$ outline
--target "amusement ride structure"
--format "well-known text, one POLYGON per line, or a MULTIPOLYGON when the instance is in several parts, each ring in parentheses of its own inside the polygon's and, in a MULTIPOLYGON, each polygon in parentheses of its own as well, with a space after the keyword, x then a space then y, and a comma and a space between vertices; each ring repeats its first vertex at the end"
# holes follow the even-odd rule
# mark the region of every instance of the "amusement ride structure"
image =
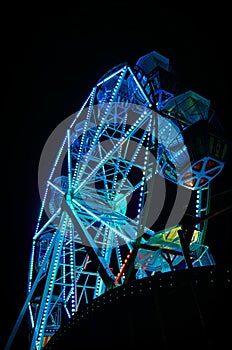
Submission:
POLYGON ((151 277, 177 271, 215 265, 210 248, 204 244, 208 219, 211 214, 209 210, 211 181, 222 171, 230 151, 230 146, 215 112, 210 105, 210 101, 192 90, 185 89, 177 80, 170 67, 169 59, 154 51, 139 58, 133 68, 126 63, 120 64, 109 71, 97 82, 79 111, 68 118, 51 137, 44 149, 41 159, 41 172, 48 169, 46 161, 48 147, 59 134, 62 138, 45 184, 40 185, 42 204, 33 238, 29 270, 27 299, 7 345, 8 350, 25 314, 29 317, 30 350, 39 350, 52 347, 62 325, 77 316, 81 310, 95 300, 136 280, 141 281, 151 277))

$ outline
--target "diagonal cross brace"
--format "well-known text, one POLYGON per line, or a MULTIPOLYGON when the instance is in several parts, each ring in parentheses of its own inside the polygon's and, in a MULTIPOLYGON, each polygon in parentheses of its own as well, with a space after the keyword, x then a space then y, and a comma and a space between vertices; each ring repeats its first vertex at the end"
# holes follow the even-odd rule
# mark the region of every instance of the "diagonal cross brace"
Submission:
POLYGON ((115 277, 110 269, 108 264, 102 255, 99 249, 94 241, 81 221, 78 217, 71 203, 69 205, 67 202, 64 197, 62 204, 63 210, 65 210, 70 217, 77 231, 83 231, 85 235, 86 240, 86 244, 85 248, 88 253, 91 257, 93 261, 97 263, 99 267, 98 271, 107 289, 112 289, 115 285, 115 277))

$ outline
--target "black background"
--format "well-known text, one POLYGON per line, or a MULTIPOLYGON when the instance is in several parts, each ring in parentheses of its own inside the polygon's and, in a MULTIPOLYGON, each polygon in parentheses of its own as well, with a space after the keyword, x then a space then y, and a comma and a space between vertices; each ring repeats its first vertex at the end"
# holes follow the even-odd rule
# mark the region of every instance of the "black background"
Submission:
MULTIPOLYGON (((80 108, 99 78, 118 63, 127 62, 133 67, 139 57, 154 50, 168 58, 179 79, 191 89, 211 101, 211 107, 215 110, 227 133, 230 137, 231 123, 231 104, 230 83, 231 65, 230 61, 229 12, 226 8, 200 8, 188 3, 188 8, 160 7, 145 1, 139 4, 119 1, 110 4, 102 2, 95 5, 80 5, 75 7, 43 8, 10 5, 2 11, 1 45, 2 59, 1 69, 2 81, 1 93, 3 100, 1 114, 1 182, 2 203, 1 248, 1 274, 2 304, 3 310, 1 316, 1 348, 5 344, 8 338, 26 298, 27 278, 32 239, 40 207, 37 180, 38 164, 43 147, 50 134, 59 123, 80 108)), ((210 247, 217 264, 231 264, 231 210, 209 219, 206 242, 210 247)), ((230 181, 231 157, 223 170, 212 182, 212 194, 211 209, 213 213, 230 205, 231 188, 230 181)))

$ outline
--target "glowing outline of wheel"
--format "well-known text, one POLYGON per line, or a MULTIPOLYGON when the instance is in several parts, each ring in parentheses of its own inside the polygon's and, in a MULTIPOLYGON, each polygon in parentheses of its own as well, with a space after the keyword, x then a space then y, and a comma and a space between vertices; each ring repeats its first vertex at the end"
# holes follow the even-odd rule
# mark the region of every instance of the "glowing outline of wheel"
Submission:
MULTIPOLYGON (((118 264, 118 274, 121 279, 122 279, 122 284, 123 282, 124 274, 123 273, 124 261, 129 259, 129 255, 132 250, 129 241, 128 246, 128 251, 126 255, 123 262, 120 250, 119 250, 117 245, 116 244, 116 249, 118 256, 118 260, 117 258, 118 264)), ((106 289, 107 281, 104 285, 102 277, 98 276, 96 277, 97 281, 95 287, 95 291, 93 297, 94 298, 102 294, 106 289)), ((104 258, 101 260, 103 268, 112 279, 114 281, 115 277, 111 272, 107 263, 109 262, 110 258, 108 255, 106 264, 105 257, 108 254, 112 254, 108 252, 107 251, 107 246, 108 242, 106 242, 106 246, 104 248, 105 251, 103 255, 105 254, 104 258)), ((116 224, 116 228, 113 225, 112 218, 112 216, 109 221, 111 223, 107 225, 107 221, 104 221, 104 225, 100 227, 102 228, 103 226, 108 228, 104 228, 103 240, 104 239, 105 239, 107 235, 106 233, 108 229, 110 230, 114 227, 114 228, 118 233, 116 224)), ((91 215, 90 211, 79 202, 74 199, 73 200, 76 205, 74 212, 78 210, 79 208, 84 209, 87 215, 87 224, 90 219, 88 215, 89 213, 91 217, 91 215)), ((81 172, 84 173, 83 169, 87 169, 84 167, 79 169, 81 170, 79 171, 75 171, 74 173, 74 178, 76 173, 77 174, 76 183, 78 182, 78 175, 81 179, 81 172)), ((82 265, 81 264, 78 268, 81 266, 85 266, 86 269, 86 261, 88 261, 89 257, 88 253, 85 253, 86 255, 83 259, 82 265)), ((119 72, 121 71, 121 76, 118 80, 123 79, 124 75, 125 75, 126 67, 122 68, 121 68, 119 72)), ((67 133, 67 138, 70 148, 71 142, 71 135, 67 133)), ((79 223, 81 227, 85 232, 85 235, 89 234, 85 231, 83 224, 84 223, 81 224, 80 220, 79 223)), ((105 173, 104 177, 106 181, 106 182, 110 183, 111 182, 107 180, 108 176, 105 173)), ((92 89, 94 90, 90 96, 90 100, 94 95, 94 91, 95 93, 96 89, 92 89)), ((82 136, 84 135, 86 130, 84 126, 82 136)), ((105 155, 103 164, 105 164, 107 156, 105 155)), ((75 309, 72 312, 72 313, 77 311, 77 307, 75 305, 75 309)), ((76 154, 77 158, 80 157, 80 153, 76 154)), ((117 165, 117 160, 115 164, 114 163, 114 167, 115 169, 117 165)), ((120 84, 116 84, 115 86, 115 90, 117 90, 117 86, 120 84)), ((93 138, 92 142, 95 142, 96 138, 97 137, 93 138)), ((97 168, 102 169, 104 169, 104 167, 102 168, 98 165, 97 168)), ((113 76, 117 76, 118 72, 117 72, 113 74, 115 75, 113 76)), ((104 108, 108 109, 107 108, 108 105, 104 105, 104 108)), ((78 192, 76 188, 74 192, 74 194, 78 192)), ((90 224, 90 227, 93 227, 93 222, 90 224)), ((110 135, 110 138, 112 143, 112 135, 110 135)), ((119 231, 118 238, 122 232, 119 231)), ((80 299, 79 299, 77 304, 79 305, 80 303, 80 299)), ((94 190, 91 194, 92 197, 94 194, 94 190)), ((99 162, 99 158, 97 156, 97 162, 99 162)), ((81 295, 83 295, 83 289, 82 288, 81 295)), ((69 170, 68 173, 71 174, 71 170, 69 170)), ((117 132, 120 133, 120 131, 118 128, 117 132)), ((115 185, 115 181, 114 179, 113 186, 115 185)), ((107 120, 103 123, 107 124, 107 120)), ((138 145, 142 145, 142 143, 138 143, 138 145)), ((93 202, 92 204, 91 202, 90 207, 91 208, 92 206, 93 202)), ((78 222, 78 214, 76 218, 78 222)), ((91 246, 93 246, 94 245, 92 241, 91 246)), ((81 142, 83 142, 83 137, 82 137, 81 142)), ((89 151, 84 151, 88 154, 89 151)), ((66 194, 63 191, 62 195, 66 194)), ((108 193, 109 196, 111 196, 111 193, 108 193)), ((97 246, 96 249, 99 249, 99 246, 97 246)), ((86 120, 88 120, 88 116, 87 115, 86 120)), ((89 125, 88 126, 88 130, 90 130, 89 125)), ((125 132, 125 130, 123 130, 123 135, 125 132)), ((145 132, 143 136, 145 136, 146 138, 146 136, 145 132)), ((97 215, 96 221, 99 217, 97 215)), ((94 183, 95 184, 96 182, 96 177, 94 183)), ((112 92, 112 95, 114 95, 114 92, 112 92)), ((100 127, 98 130, 102 130, 100 127)), ((82 187, 83 185, 83 181, 81 185, 82 187)), ((129 187, 128 183, 126 187, 129 187)), ((104 206, 107 203, 103 203, 104 206)), ((115 279, 119 280, 119 277, 115 279)), ((41 320, 42 318, 42 312, 41 314, 41 320)), ((103 126, 102 122, 100 125, 103 126)), ((87 174, 87 180, 88 178, 89 174, 88 176, 87 174)), ((49 304, 47 300, 46 302, 48 304, 49 304)), ((122 134, 119 136, 122 137, 122 134)), ((122 105, 119 106, 122 107, 122 105)), ((123 126, 126 127, 126 125, 123 126)), ((107 154, 106 151, 105 154, 107 154)), ((144 186, 144 184, 141 185, 144 186)), ((88 302, 88 300, 85 301, 88 302)), ((106 78, 107 79, 110 77, 106 78)), ((116 131, 115 129, 114 132, 116 131)), ((131 144, 131 139, 130 142, 131 144)), ((96 153, 95 156, 96 158, 96 153)), ((92 166, 91 169, 92 171, 92 166)), ((95 171, 96 173, 96 168, 95 171)), ((74 181, 73 184, 75 183, 74 181)), ((67 207, 66 208, 68 211, 67 207)), ((118 217, 117 220, 119 219, 118 217)))
MULTIPOLYGON (((51 230, 50 225, 61 212, 61 208, 58 203, 58 210, 54 205, 55 201, 53 196, 52 208, 50 207, 52 214, 51 218, 45 222, 44 226, 40 227, 42 216, 42 210, 46 212, 49 208, 45 208, 46 198, 42 202, 42 206, 33 242, 28 293, 29 307, 29 312, 33 318, 33 303, 32 296, 36 288, 46 271, 48 274, 45 285, 42 299, 40 304, 40 308, 37 315, 35 331, 32 337, 31 349, 37 348, 41 348, 44 337, 49 337, 49 334, 44 333, 49 320, 49 313, 57 308, 57 314, 59 318, 60 308, 60 298, 54 299, 55 293, 53 296, 55 285, 63 284, 64 290, 62 291, 63 307, 66 311, 68 317, 71 317, 78 309, 84 295, 85 297, 85 302, 88 303, 87 289, 93 289, 92 298, 99 296, 112 284, 107 286, 107 280, 111 280, 115 282, 121 281, 123 284, 125 261, 129 259, 131 250, 130 241, 138 237, 136 229, 136 237, 132 235, 129 239, 128 246, 128 250, 124 257, 124 262, 119 249, 117 254, 118 268, 118 276, 116 279, 108 263, 109 257, 106 248, 103 256, 98 255, 98 258, 101 263, 102 273, 101 277, 98 271, 90 271, 85 273, 86 267, 91 263, 88 252, 83 247, 83 245, 78 248, 74 247, 74 240, 78 245, 78 236, 73 240, 74 231, 73 226, 67 214, 62 213, 62 219, 58 227, 49 238, 47 246, 44 250, 44 255, 38 259, 40 266, 37 266, 38 274, 34 280, 32 274, 35 262, 36 244, 40 244, 39 237, 44 236, 44 232, 49 235, 51 230), (62 266, 67 269, 68 273, 63 271, 63 276, 69 276, 66 281, 61 281, 57 276, 57 271, 62 266), (76 251, 80 253, 82 261, 77 266, 77 262, 74 263, 76 251), (78 279, 83 273, 86 277, 86 284, 82 284, 78 285, 78 279), (92 277, 96 279, 94 289, 91 284, 87 285, 87 280, 92 277), (79 300, 76 294, 78 289, 80 289, 79 300), (61 254, 65 247, 63 254, 62 263, 61 260, 61 254), (48 271, 48 265, 52 267, 48 271), (105 276, 105 282, 103 282, 103 276, 105 276), (68 287, 71 280, 71 288, 68 287)), ((130 68, 125 65, 112 73, 112 75, 108 74, 102 81, 98 83, 83 106, 80 112, 73 118, 72 127, 76 119, 83 111, 89 101, 90 110, 93 105, 93 100, 98 87, 103 83, 117 76, 117 80, 122 82, 125 74, 129 71, 137 85, 137 89, 143 94, 146 102, 145 106, 138 105, 137 108, 143 111, 151 104, 130 68)), ((64 209, 71 215, 69 209, 66 204, 71 204, 68 191, 67 194, 62 188, 51 182, 59 157, 58 155, 47 183, 46 195, 49 188, 53 188, 57 192, 67 199, 61 203, 64 209)), ((68 165, 68 187, 71 188, 71 154, 72 135, 70 133, 70 129, 68 129, 64 142, 61 147, 60 155, 63 149, 64 144, 67 143, 68 165)), ((202 195, 203 191, 207 193, 207 205, 209 198, 209 187, 207 186, 197 192, 197 201, 196 210, 198 214, 202 211, 207 212, 208 206, 201 208, 202 195)), ((86 207, 84 208, 82 204, 74 199, 75 210, 81 209, 85 209, 86 216, 85 225, 90 224, 90 219, 89 214, 94 218, 91 214, 86 207)), ((197 243, 201 244, 205 226, 198 231, 197 243)), ((109 104, 112 104, 114 95, 116 96, 119 84, 116 83, 114 91, 110 91, 112 98, 109 104)), ((94 255, 98 254, 99 247, 98 243, 94 245, 92 240, 90 246, 96 250, 94 255)), ((77 220, 87 237, 88 233, 84 227, 80 223, 77 216, 71 219, 77 220)), ((118 214, 125 214, 125 199, 123 205, 120 209, 118 214)), ((108 229, 112 229, 111 225, 105 220, 103 225, 108 229)), ((121 232, 114 228, 114 230, 118 237, 123 237, 121 232)), ((149 136, 149 129, 145 129, 146 131, 143 135, 145 139, 149 136)), ((74 180, 81 173, 76 170, 73 176, 74 180)), ((54 323, 54 332, 59 324, 58 318, 54 323)), ((109 160, 106 153, 102 164, 109 160)), ((117 132, 123 135, 125 130, 118 129, 117 132)), ((107 108, 108 104, 103 101, 102 107, 107 108)), ((119 158, 118 156, 115 161, 114 168, 115 168, 119 158)), ((128 103, 125 101, 119 106, 123 106, 128 103)), ((138 146, 142 146, 141 142, 137 140, 138 146)), ((106 230, 102 237, 106 239, 106 230)), ((85 135, 85 128, 84 128, 81 135, 85 135)), ((101 123, 101 127, 108 124, 104 121, 105 125, 101 123)), ((112 225, 112 215, 109 220, 112 225)), ((99 171, 104 168, 98 166, 99 171)), ((127 191, 131 185, 127 184, 127 191)), ((113 180, 113 186, 117 182, 113 180)), ((75 188, 75 180, 72 184, 75 188)), ((99 217, 95 217, 96 221, 98 221, 99 217)), ((111 171, 109 178, 113 175, 111 171)), ((51 321, 50 328, 52 328, 52 320, 51 321)), ((120 168, 120 173, 124 173, 120 168)), ((46 238, 42 243, 46 243, 46 238)), ((139 184, 143 187, 144 183, 139 184)), ((107 194, 111 195, 110 190, 107 194)), ((117 251, 117 245, 114 241, 117 251)), ((143 275, 137 278, 145 277, 143 275)), ((108 178, 104 175, 105 180, 108 178)), ((92 184, 96 184, 95 180, 92 184)), ((75 189, 75 193, 79 192, 75 189)), ((119 220, 118 216, 115 220, 119 220)), ((88 153, 88 150, 83 153, 88 153)), ((91 187, 92 190, 96 187, 91 187)), ((110 138, 112 141, 112 134, 110 138)))

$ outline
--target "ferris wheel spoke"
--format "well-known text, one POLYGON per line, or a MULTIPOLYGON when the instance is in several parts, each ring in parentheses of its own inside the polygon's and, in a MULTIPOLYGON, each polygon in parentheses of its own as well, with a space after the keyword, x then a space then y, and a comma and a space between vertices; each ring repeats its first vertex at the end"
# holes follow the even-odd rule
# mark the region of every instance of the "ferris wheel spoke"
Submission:
MULTIPOLYGON (((84 219, 86 217, 86 226, 89 231, 90 227, 95 232, 99 233, 99 229, 97 225, 95 228, 94 224, 100 222, 101 226, 105 226, 113 232, 115 240, 114 239, 113 245, 115 245, 116 239, 120 239, 121 244, 127 244, 132 250, 132 242, 138 238, 137 233, 139 230, 139 224, 140 220, 139 218, 142 214, 138 214, 136 219, 133 219, 125 214, 124 214, 122 210, 126 205, 125 201, 126 195, 116 196, 113 201, 110 201, 111 205, 106 206, 104 202, 102 202, 102 207, 98 204, 94 207, 96 203, 94 196, 90 193, 90 199, 85 201, 87 206, 92 209, 91 210, 74 199, 72 201, 76 206, 78 210, 78 215, 84 219), (89 217, 91 217, 93 221, 89 224, 89 217)), ((155 231, 145 226, 144 229, 144 233, 148 233, 149 237, 155 235, 156 233, 155 231)))
POLYGON ((84 179, 80 183, 74 190, 74 194, 78 191, 79 191, 82 186, 86 184, 87 181, 97 173, 97 172, 102 166, 104 164, 114 156, 114 155, 120 148, 129 136, 129 135, 133 135, 139 127, 143 125, 147 120, 148 116, 150 116, 151 112, 144 115, 141 115, 134 123, 120 140, 110 149, 106 155, 95 167, 91 168, 92 169, 84 179))
MULTIPOLYGON (((136 220, 129 217, 120 213, 115 213, 115 217, 119 219, 117 220, 125 223, 119 226, 122 232, 126 232, 130 235, 131 239, 132 242, 136 240, 138 237, 139 227, 139 223, 141 220, 141 214, 139 220, 139 215, 136 219, 136 220)), ((145 226, 144 225, 143 232, 141 233, 145 233, 149 235, 150 236, 155 236, 157 233, 153 230, 152 229, 145 226)), ((133 245, 130 245, 130 249, 131 249, 133 245)))
POLYGON ((96 243, 91 236, 81 220, 77 214, 72 204, 71 203, 67 204, 68 203, 64 202, 64 208, 65 210, 68 214, 76 227, 76 230, 79 231, 81 230, 84 234, 86 239, 86 250, 89 251, 94 260, 99 262, 100 264, 99 272, 107 288, 111 288, 115 280, 115 278, 111 271, 107 262, 104 257, 100 254, 100 252, 99 248, 96 243))
POLYGON ((127 235, 122 234, 120 231, 114 228, 112 228, 108 222, 101 218, 102 217, 94 213, 88 209, 80 203, 78 202, 74 199, 72 199, 72 202, 78 207, 86 213, 90 215, 90 217, 94 218, 96 221, 100 222, 107 227, 108 227, 116 233, 114 234, 116 234, 123 239, 125 243, 129 241, 130 241, 130 237, 127 235))
POLYGON ((50 181, 47 181, 47 182, 52 188, 58 192, 63 196, 65 195, 65 192, 60 188, 56 185, 50 181))
MULTIPOLYGON (((84 150, 83 151, 82 156, 80 161, 77 167, 78 171, 78 175, 76 177, 75 184, 72 185, 75 189, 75 185, 84 177, 86 173, 88 173, 87 169, 89 166, 90 161, 93 162, 99 162, 99 155, 96 153, 98 152, 97 147, 97 139, 96 134, 91 135, 91 130, 90 128, 89 134, 90 144, 89 146, 85 145, 88 151, 84 150), (94 140, 94 144, 92 140, 92 138, 94 140)), ((99 138, 103 135, 105 130, 108 127, 104 125, 101 128, 99 125, 97 132, 98 138, 99 138)))
POLYGON ((45 224, 36 234, 33 238, 35 241, 44 231, 54 220, 55 219, 57 218, 61 211, 61 208, 59 208, 51 217, 45 224))

